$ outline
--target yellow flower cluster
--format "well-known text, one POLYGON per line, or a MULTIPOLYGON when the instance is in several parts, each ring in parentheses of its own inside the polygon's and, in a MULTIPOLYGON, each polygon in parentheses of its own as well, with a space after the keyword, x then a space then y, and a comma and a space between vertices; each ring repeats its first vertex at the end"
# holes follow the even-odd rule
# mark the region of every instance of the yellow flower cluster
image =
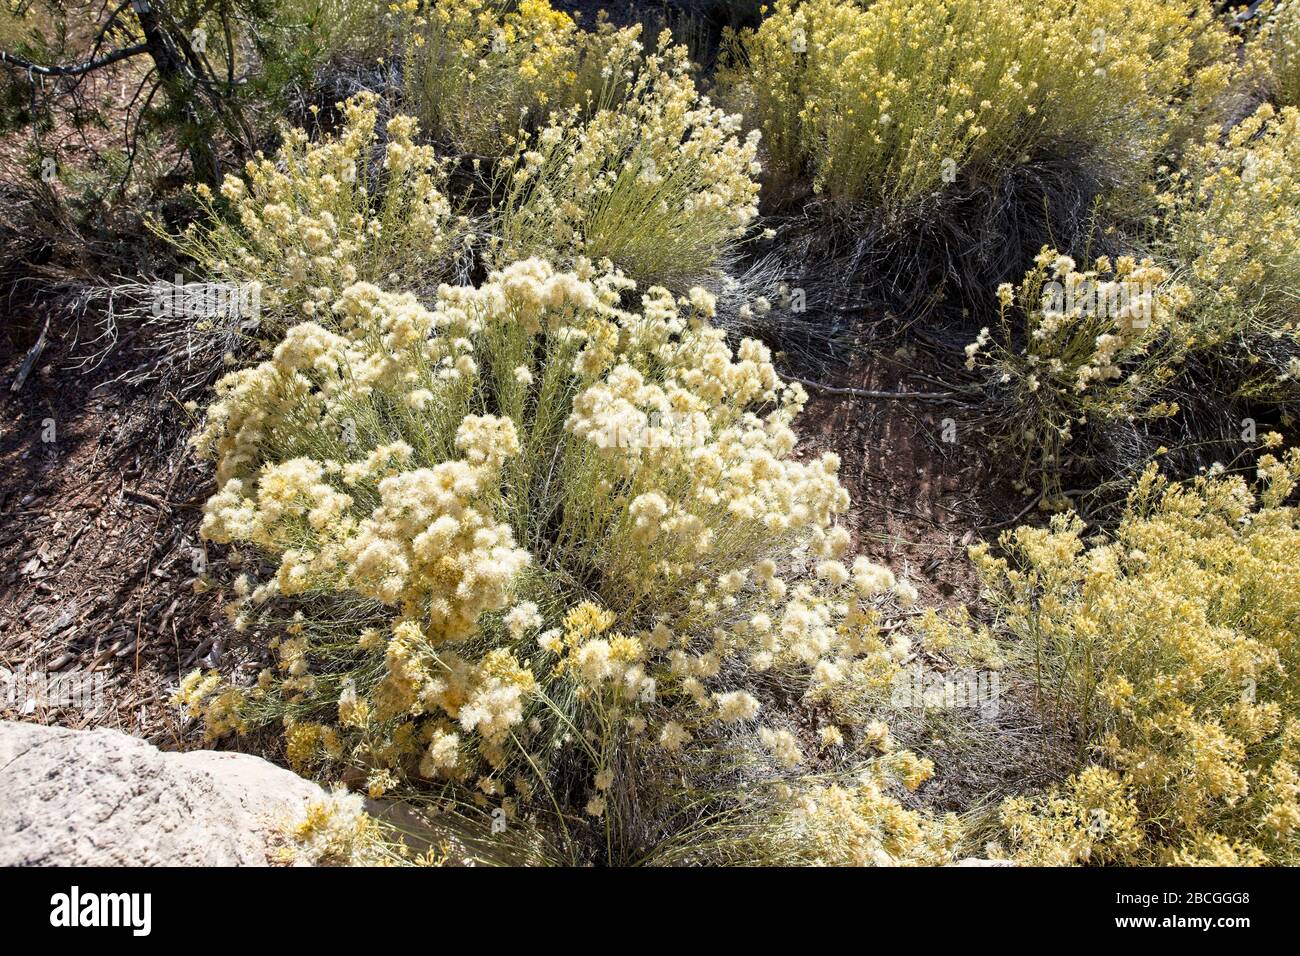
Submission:
POLYGON ((1254 51, 1263 55, 1268 73, 1269 90, 1277 104, 1284 106, 1300 107, 1300 5, 1294 0, 1283 0, 1268 5, 1259 12, 1263 14, 1263 24, 1253 41, 1254 51))
MULTIPOLYGON (((266 581, 236 580, 232 612, 238 624, 272 635, 280 664, 248 693, 242 718, 253 724, 284 717, 295 766, 351 764, 383 791, 396 779, 472 788, 474 801, 516 811, 555 767, 585 760, 595 782, 585 813, 611 827, 610 790, 636 749, 667 754, 726 733, 751 732, 767 745, 779 773, 803 762, 802 745, 787 731, 758 726, 764 706, 751 683, 773 669, 817 688, 837 682, 857 659, 894 666, 879 633, 882 605, 916 598, 911 585, 861 558, 845 566, 849 535, 836 521, 849 505, 834 455, 799 459, 791 423, 807 397, 800 386, 781 381, 763 344, 748 339, 733 349, 711 323, 712 297, 697 290, 679 299, 659 286, 641 292, 638 312, 624 308, 636 285, 618 273, 564 272, 533 258, 494 272, 482 286, 442 286, 432 307, 364 283, 345 288, 325 313, 291 328, 268 360, 223 378, 196 445, 216 460, 219 487, 206 506, 202 532, 209 540, 251 547, 271 566, 266 581), (286 626, 276 616, 287 601, 300 609, 286 626)), ((929 776, 929 764, 901 753, 888 755, 890 778, 915 788, 929 776)), ((184 702, 199 708, 218 688, 199 674, 183 687, 184 702)))
POLYGON ((247 731, 248 726, 241 713, 245 698, 244 692, 231 686, 223 689, 220 674, 214 670, 206 673, 197 668, 184 677, 172 699, 172 705, 179 707, 188 717, 204 719, 205 733, 210 740, 230 733, 241 733, 247 731))
POLYGON ((1093 761, 1063 786, 1040 796, 1012 799, 1001 810, 1009 851, 1034 863, 1266 863, 1291 866, 1300 861, 1300 720, 1300 588, 1295 587, 1295 568, 1300 556, 1300 509, 1285 504, 1300 479, 1300 453, 1292 450, 1281 460, 1268 453, 1258 459, 1259 484, 1253 487, 1240 477, 1203 479, 1172 485, 1149 468, 1132 491, 1123 520, 1112 537, 1086 544, 1078 518, 1058 516, 1050 529, 1019 528, 999 541, 1009 558, 995 558, 984 544, 972 553, 1009 632, 1031 653, 1043 704, 1081 735, 1080 755, 1093 761))
POLYGON ((296 816, 284 822, 282 832, 288 843, 278 855, 287 864, 321 866, 371 865, 378 863, 381 837, 379 823, 365 812, 363 798, 359 795, 336 788, 318 799, 309 800, 296 816))
POLYGON ((637 53, 637 29, 614 30, 602 17, 594 30, 581 30, 570 16, 551 7, 547 0, 524 0, 516 5, 495 0, 433 0, 412 17, 404 59, 405 102, 435 136, 460 153, 489 158, 508 152, 522 134, 553 110, 590 104, 637 53))
MULTIPOLYGON (((719 855, 723 860, 749 865, 882 866, 935 866, 951 862, 963 834, 959 819, 951 814, 938 819, 902 807, 886 790, 893 774, 880 762, 853 780, 808 780, 782 789, 781 799, 754 820, 741 838, 733 837, 719 855)), ((706 838, 699 842, 706 853, 710 849, 706 838)))
POLYGON ((792 812, 793 822, 800 828, 792 849, 797 848, 797 862, 819 865, 867 866, 872 865, 935 865, 948 862, 961 833, 957 818, 950 815, 939 821, 931 821, 915 811, 906 810, 885 794, 876 780, 867 780, 850 789, 834 784, 823 787, 813 787, 797 795, 792 812))
POLYGON ((1080 272, 1074 260, 1045 246, 1018 288, 1006 283, 998 289, 999 325, 996 333, 986 328, 966 347, 967 367, 983 373, 990 394, 1005 396, 1007 412, 1001 419, 1000 439, 1009 442, 1050 488, 1075 429, 1090 421, 1095 423, 1173 414, 1177 406, 1153 403, 1151 395, 1171 380, 1179 355, 1176 326, 1180 312, 1188 307, 1192 293, 1148 259, 1138 262, 1130 257, 1097 260, 1092 269, 1080 272))
POLYGON ((1253 399, 1296 398, 1300 367, 1290 365, 1300 343, 1300 327, 1295 320, 1295 295, 1300 286, 1300 109, 1288 106, 1279 111, 1266 104, 1229 131, 1210 126, 1203 143, 1191 149, 1170 190, 1162 196, 1168 214, 1170 254, 1185 263, 1197 301, 1186 328, 1187 343, 1220 360, 1242 356, 1237 387, 1253 399))
POLYGON ((245 178, 226 176, 219 199, 202 185, 195 190, 204 215, 179 236, 162 235, 214 279, 228 283, 257 284, 264 326, 273 332, 304 317, 328 311, 343 289, 359 281, 382 281, 418 291, 450 273, 465 235, 465 221, 456 216, 444 191, 446 173, 431 147, 416 144, 418 126, 410 116, 397 116, 387 123, 382 163, 377 168, 371 163, 377 140, 378 100, 373 93, 359 93, 342 105, 343 125, 339 133, 311 143, 304 129, 286 130, 276 156, 248 162, 245 178))
POLYGON ((741 118, 714 107, 696 89, 684 47, 672 47, 666 30, 655 52, 638 59, 635 72, 616 63, 593 112, 574 108, 552 116, 550 123, 521 146, 510 169, 506 195, 500 207, 496 258, 503 263, 536 254, 563 264, 582 256, 594 260, 607 259, 640 281, 666 283, 682 289, 708 272, 757 215, 757 131, 741 137, 741 118))
POLYGON ((866 200, 894 212, 903 211, 960 179, 980 178, 1066 142, 1096 158, 1118 183, 1134 184, 1175 132, 1174 100, 1179 99, 1184 117, 1207 103, 1227 82, 1226 34, 1200 3, 1169 0, 1145 4, 1139 18, 1120 0, 940 0, 920 8, 906 0, 882 0, 867 5, 845 0, 778 0, 758 30, 741 32, 724 83, 748 118, 762 130, 776 171, 791 178, 810 168, 816 189, 838 200, 866 200))

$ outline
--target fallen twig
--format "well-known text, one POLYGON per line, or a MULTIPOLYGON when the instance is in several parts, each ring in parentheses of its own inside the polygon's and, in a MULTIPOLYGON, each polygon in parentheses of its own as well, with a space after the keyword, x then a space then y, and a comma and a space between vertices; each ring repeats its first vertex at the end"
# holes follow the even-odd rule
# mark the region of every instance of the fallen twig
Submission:
POLYGON ((11 392, 15 393, 21 390, 26 380, 46 346, 48 329, 50 321, 48 315, 42 330, 37 340, 27 353, 11 385, 11 392))
POLYGON ((890 391, 871 390, 851 387, 832 386, 795 376, 788 377, 814 390, 825 394, 849 396, 877 400, 949 401, 960 398, 962 393, 950 391, 946 392, 890 391))

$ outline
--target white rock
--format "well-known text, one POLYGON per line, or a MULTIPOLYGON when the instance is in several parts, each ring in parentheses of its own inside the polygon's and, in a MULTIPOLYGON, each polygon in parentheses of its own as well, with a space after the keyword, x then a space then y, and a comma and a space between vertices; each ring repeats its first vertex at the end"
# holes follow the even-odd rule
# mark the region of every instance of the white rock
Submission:
POLYGON ((119 866, 268 865, 269 841, 275 828, 299 812, 307 801, 324 795, 320 787, 255 756, 212 751, 164 752, 143 741, 109 729, 75 730, 15 722, 0 722, 0 865, 100 865, 119 866))

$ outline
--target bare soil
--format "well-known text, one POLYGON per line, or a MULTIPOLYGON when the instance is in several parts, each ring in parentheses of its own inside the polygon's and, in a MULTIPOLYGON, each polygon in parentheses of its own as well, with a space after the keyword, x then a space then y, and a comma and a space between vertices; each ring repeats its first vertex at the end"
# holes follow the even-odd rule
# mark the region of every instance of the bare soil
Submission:
MULTIPOLYGON (((0 346, 0 572, 0 667, 55 673, 96 672, 107 678, 106 706, 96 713, 70 708, 17 713, 0 697, 0 716, 76 726, 109 726, 161 744, 178 745, 182 735, 168 697, 180 674, 194 667, 225 634, 224 617, 213 595, 193 592, 199 511, 210 476, 187 455, 188 415, 164 393, 151 393, 114 380, 129 366, 134 343, 125 338, 106 362, 90 372, 79 368, 58 337, 51 341, 19 392, 10 389, 31 341, 30 330, 10 324, 0 346)), ((56 315, 50 330, 61 327, 56 315)))

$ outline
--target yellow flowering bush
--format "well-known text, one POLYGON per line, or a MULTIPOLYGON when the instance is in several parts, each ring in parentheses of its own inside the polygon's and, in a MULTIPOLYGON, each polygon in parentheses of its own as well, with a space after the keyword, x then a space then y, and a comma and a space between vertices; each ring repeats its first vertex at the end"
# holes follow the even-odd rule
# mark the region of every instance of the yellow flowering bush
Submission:
POLYGON ((1221 362, 1237 364, 1236 387, 1250 397, 1295 400, 1300 372, 1300 328, 1295 320, 1300 278, 1300 110, 1290 106, 1277 111, 1268 103, 1226 133, 1216 126, 1207 130, 1204 142, 1189 151, 1184 168, 1174 176, 1171 188, 1162 198, 1168 215, 1170 256, 1184 263, 1196 299, 1186 331, 1189 344, 1221 362))
POLYGON ((1258 52, 1262 53, 1268 73, 1270 91, 1278 105, 1300 107, 1300 6, 1293 0, 1284 0, 1267 7, 1262 27, 1254 41, 1258 52))
POLYGON ((216 281, 260 285, 259 304, 271 330, 327 310, 344 289, 359 281, 400 282, 406 288, 423 289, 452 274, 467 229, 445 193, 446 171, 430 147, 416 144, 418 127, 413 117, 397 116, 386 124, 387 139, 378 168, 373 161, 377 143, 378 97, 362 92, 342 104, 343 126, 339 133, 311 143, 303 129, 287 130, 275 156, 249 162, 245 178, 226 176, 218 198, 201 185, 196 191, 202 216, 177 237, 164 236, 216 281))
POLYGON ((998 288, 999 312, 997 332, 986 327, 966 348, 967 367, 982 374, 986 391, 998 404, 995 435, 1041 477, 1046 491, 1051 491, 1074 433, 1087 425, 1174 414, 1176 405, 1156 402, 1153 396, 1173 378, 1178 352, 1173 328, 1191 293, 1148 259, 1138 262, 1131 257, 1097 260, 1091 270, 1081 272, 1073 259, 1045 246, 1018 288, 1006 283, 998 288))
POLYGON ((1113 534, 1087 542, 1079 518, 1059 515, 1046 530, 1024 527, 1004 535, 998 544, 1007 557, 995 557, 987 545, 975 547, 973 556, 1009 633, 1017 639, 1037 680, 1041 706, 1075 729, 1079 740, 1080 772, 1046 794, 1009 800, 1001 810, 1008 850, 1022 861, 1043 864, 1297 864, 1300 856, 1300 590, 1294 583, 1300 551, 1300 509, 1286 504, 1300 477, 1300 452, 1293 449, 1280 458, 1266 453, 1258 459, 1259 484, 1252 486, 1240 477, 1205 477, 1186 484, 1170 483, 1150 467, 1135 485, 1122 521, 1113 534))
POLYGON ((499 212, 497 259, 504 262, 537 254, 564 263, 581 256, 594 260, 607 259, 639 280, 683 286, 707 273, 757 216, 757 132, 741 136, 741 118, 714 107, 695 87, 684 47, 673 47, 665 30, 655 52, 641 59, 623 98, 606 103, 589 116, 574 108, 556 116, 516 155, 499 212))
MULTIPOLYGON (((524 811, 548 813, 565 833, 591 820, 608 860, 636 849, 627 823, 642 811, 628 802, 656 762, 685 766, 679 756, 742 729, 770 753, 769 773, 793 773, 806 761, 799 739, 765 719, 764 680, 796 680, 809 689, 837 681, 852 660, 891 661, 879 633, 880 606, 909 586, 864 559, 847 562, 848 533, 836 523, 849 504, 833 454, 800 461, 791 424, 807 396, 777 376, 765 346, 747 339, 733 350, 709 321, 715 303, 703 289, 679 299, 661 287, 648 287, 630 312, 635 283, 582 262, 570 273, 533 258, 494 272, 481 287, 441 287, 433 307, 363 282, 345 288, 328 310, 289 329, 268 360, 224 377, 196 444, 216 461, 217 489, 205 507, 202 535, 260 556, 266 573, 237 578, 230 610, 236 627, 265 635, 276 662, 253 685, 220 692, 210 674, 189 677, 180 699, 193 713, 222 698, 213 733, 284 720, 290 764, 326 774, 361 772, 375 795, 403 780, 513 818, 524 811)), ((865 763, 885 780, 918 786, 929 766, 899 751, 865 763)), ((865 820, 885 814, 882 790, 865 820)))
POLYGON ((405 103, 434 135, 459 152, 491 158, 508 152, 522 134, 555 110, 592 104, 615 82, 639 52, 638 29, 614 29, 603 18, 593 30, 581 30, 570 16, 551 7, 547 0, 524 0, 516 5, 494 0, 434 0, 422 9, 406 4, 413 12, 404 61, 405 103))
POLYGON ((711 839, 707 833, 691 834, 682 847, 669 847, 655 858, 656 862, 693 862, 756 866, 937 866, 951 862, 964 834, 958 817, 950 814, 938 818, 902 806, 888 791, 892 775, 885 760, 853 779, 809 779, 779 787, 779 799, 758 806, 722 839, 711 839))
MULTIPOLYGON (((273 23, 283 31, 288 42, 300 47, 310 58, 313 65, 323 64, 332 58, 384 56, 392 52, 403 18, 400 8, 384 0, 277 0, 273 23)), ((273 68, 278 65, 273 61, 263 66, 273 68)))
POLYGON ((893 213, 906 211, 954 182, 995 178, 999 170, 1060 147, 1093 161, 1112 184, 1134 185, 1170 140, 1185 117, 1208 104, 1227 82, 1226 34, 1200 3, 1167 0, 1145 4, 1140 18, 1119 0, 1046 0, 945 0, 921 6, 901 0, 860 4, 846 0, 778 0, 758 29, 740 33, 725 84, 753 124, 762 130, 773 165, 786 178, 811 175, 815 189, 839 201, 864 201, 893 213))

